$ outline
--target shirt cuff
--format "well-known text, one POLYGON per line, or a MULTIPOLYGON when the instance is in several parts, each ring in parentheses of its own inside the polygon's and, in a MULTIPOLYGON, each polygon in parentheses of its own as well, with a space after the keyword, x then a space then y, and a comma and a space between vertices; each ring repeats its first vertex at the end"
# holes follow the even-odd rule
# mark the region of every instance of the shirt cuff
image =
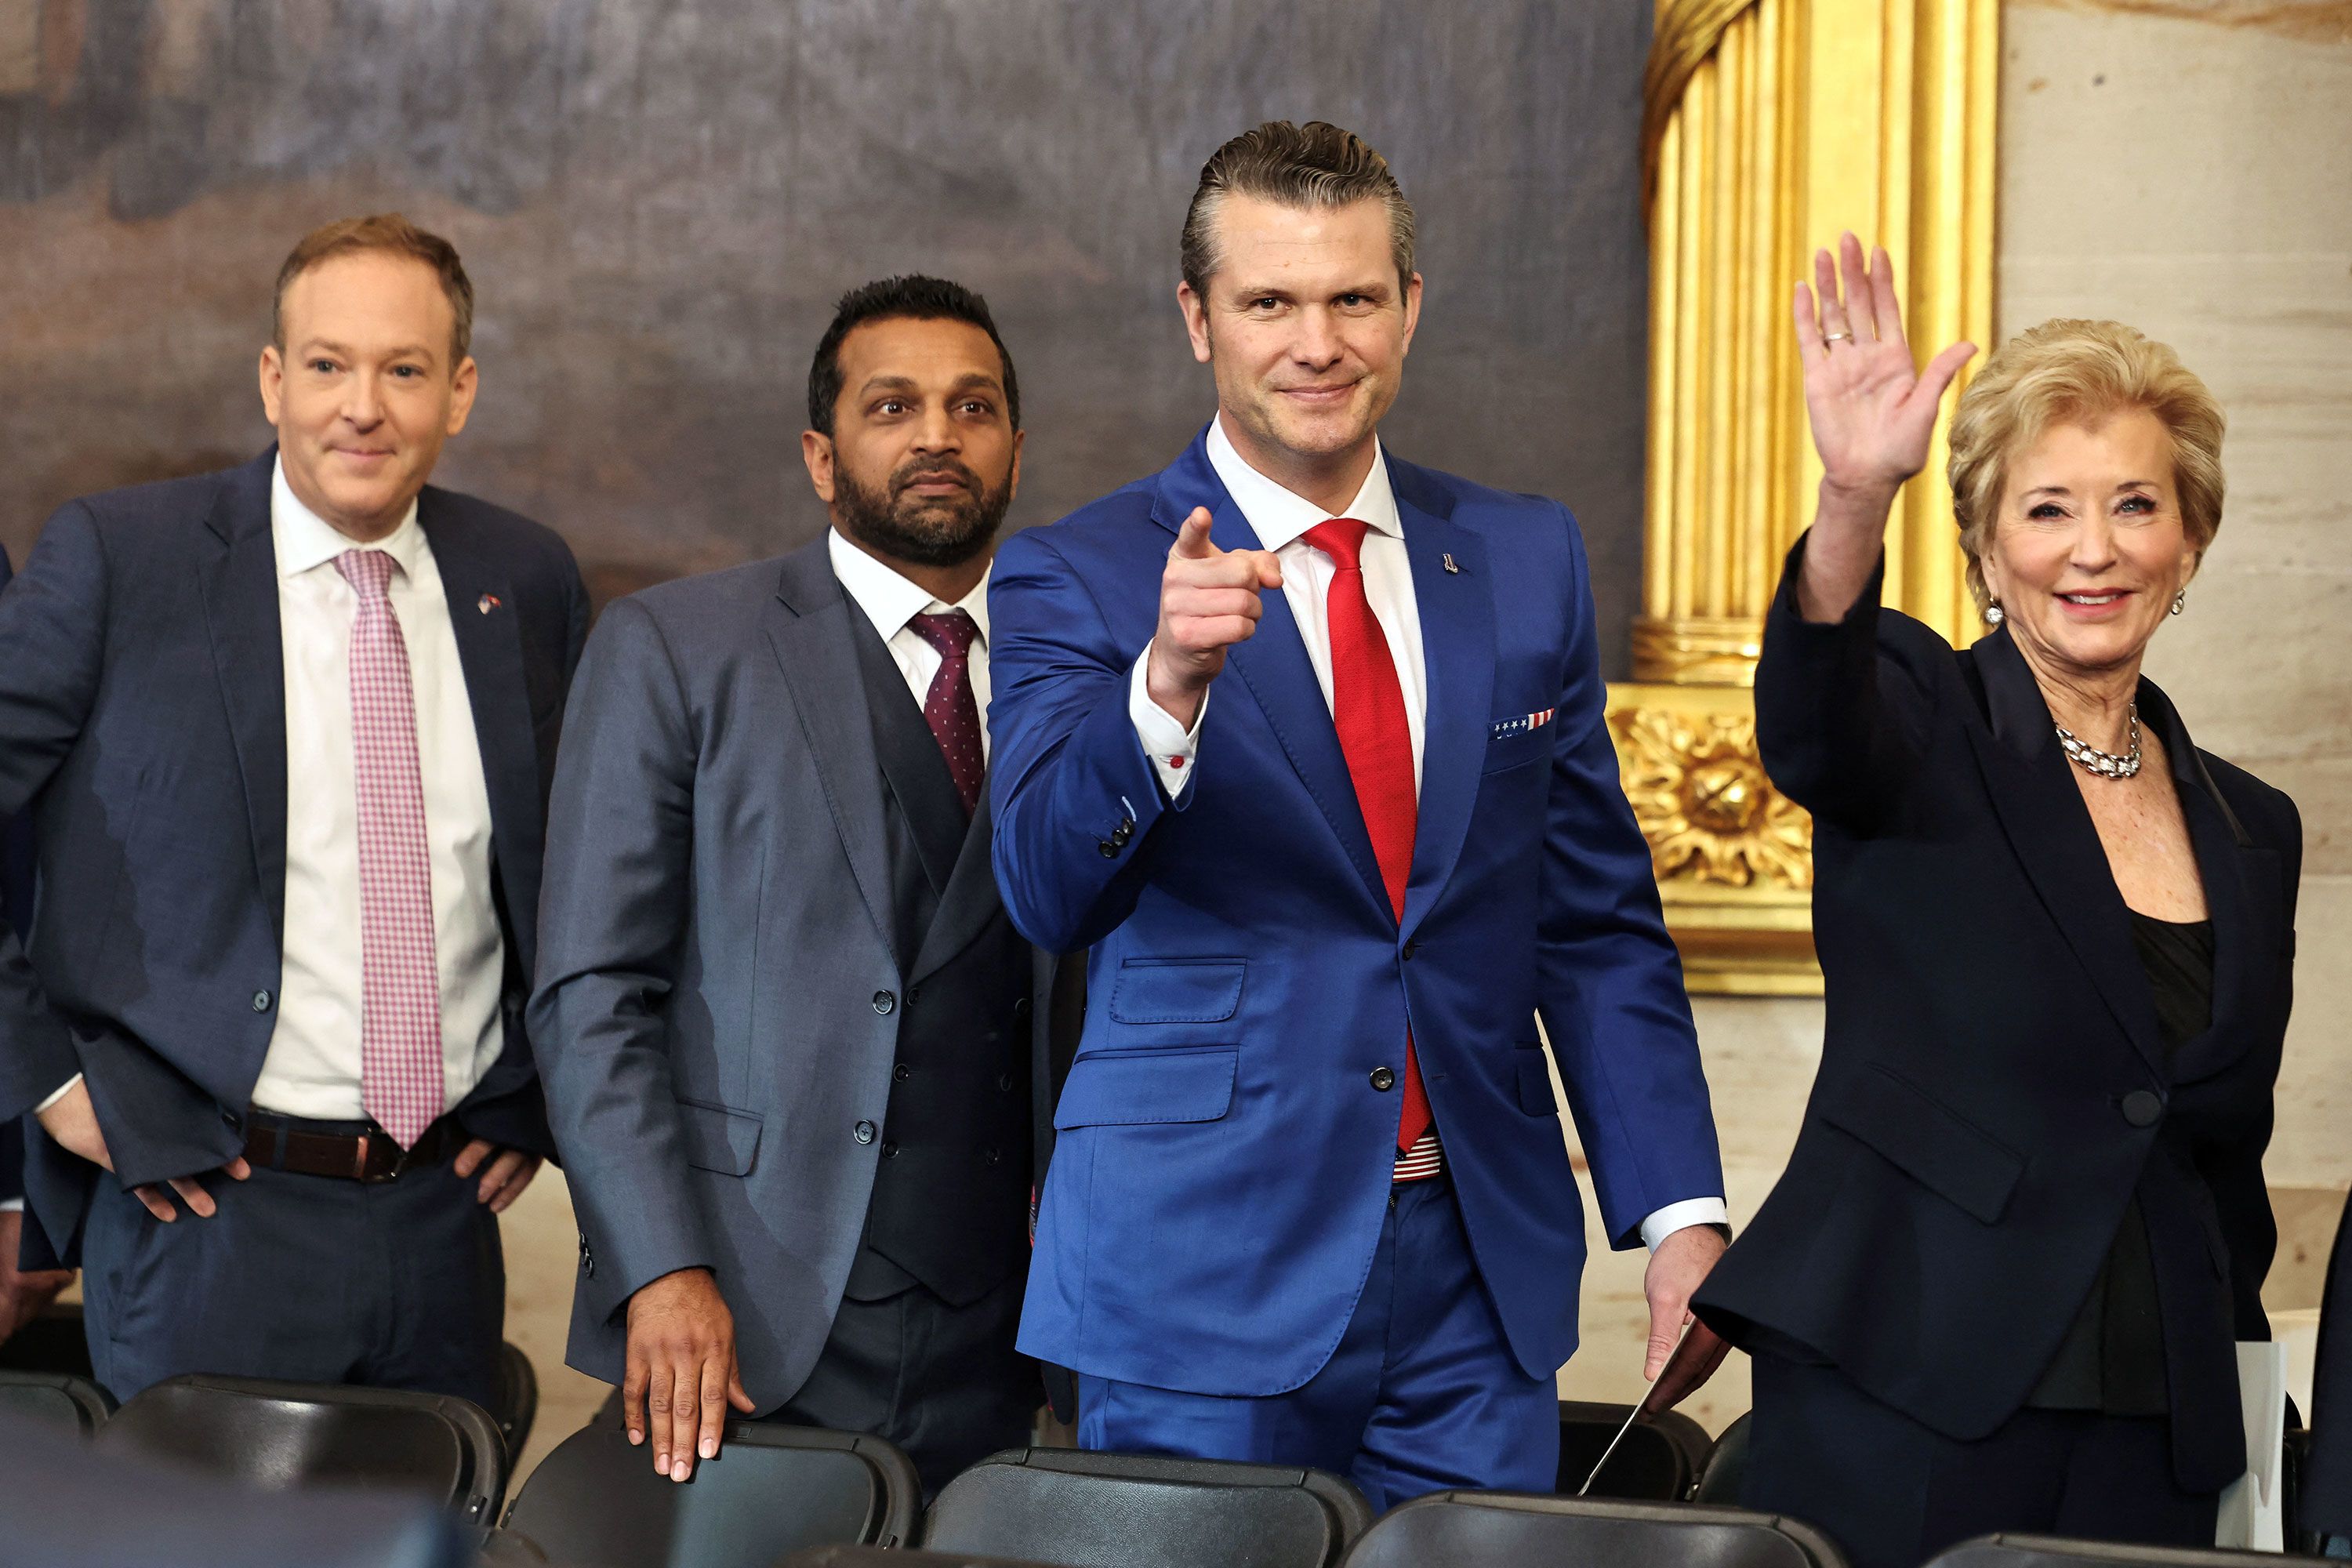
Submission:
POLYGON ((0 1213, 21 1212, 26 1208, 26 1200, 21 1197, 0 1199, 0 1213))
POLYGON ((1727 1204, 1722 1197, 1703 1197, 1670 1204, 1653 1213, 1642 1225, 1640 1234, 1646 1247, 1654 1250, 1667 1237, 1677 1231, 1696 1226, 1728 1226, 1727 1204))
POLYGON ((56 1105, 76 1087, 84 1081, 84 1074, 77 1073, 36 1106, 33 1113, 37 1116, 56 1105))
POLYGON ((1205 715, 1208 694, 1204 690, 1200 709, 1189 731, 1149 697, 1146 671, 1150 650, 1149 644, 1131 669, 1129 714, 1139 741, 1167 795, 1174 801, 1192 778, 1201 723, 1205 715))

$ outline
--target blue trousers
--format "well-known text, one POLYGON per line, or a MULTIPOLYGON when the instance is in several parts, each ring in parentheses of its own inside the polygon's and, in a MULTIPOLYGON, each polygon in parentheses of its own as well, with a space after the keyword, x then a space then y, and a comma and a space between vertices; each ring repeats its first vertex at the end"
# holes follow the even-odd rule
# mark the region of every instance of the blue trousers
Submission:
POLYGON ((1442 1177, 1396 1189, 1358 1307, 1328 1363, 1303 1385, 1286 1394, 1258 1397, 1206 1395, 1080 1374, 1078 1438, 1083 1448, 1313 1467, 1349 1477, 1379 1511, 1434 1490, 1459 1488, 1549 1492, 1555 1488, 1559 1458, 1559 1412, 1553 1381, 1529 1378, 1517 1364, 1476 1268, 1449 1181, 1442 1177))
POLYGON ((98 1181, 84 1234, 84 1320, 96 1379, 121 1401, 167 1377, 188 1373, 401 1388, 457 1395, 494 1408, 506 1283, 498 1219, 475 1201, 476 1180, 459 1179, 446 1159, 379 1185, 257 1167, 247 1181, 203 1177, 219 1209, 207 1220, 186 1211, 164 1225, 109 1177, 98 1181))

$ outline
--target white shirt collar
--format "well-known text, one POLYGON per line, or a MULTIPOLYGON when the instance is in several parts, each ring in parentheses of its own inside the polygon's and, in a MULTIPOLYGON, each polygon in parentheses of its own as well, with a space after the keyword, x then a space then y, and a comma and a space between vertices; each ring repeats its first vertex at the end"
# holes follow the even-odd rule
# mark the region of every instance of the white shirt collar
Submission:
POLYGON ((993 564, 970 594, 951 606, 845 538, 836 528, 828 530, 828 549, 833 570, 844 589, 866 615, 886 644, 919 613, 944 613, 951 609, 964 609, 976 623, 979 640, 984 649, 989 637, 987 591, 993 564))
POLYGON ((318 567, 353 549, 377 549, 392 556, 410 581, 415 581, 427 556, 425 537, 417 520, 417 503, 413 500, 400 524, 385 538, 366 545, 339 531, 306 506, 293 492, 279 458, 274 466, 271 509, 272 530, 279 577, 290 579, 318 567))
POLYGON ((1265 548, 1278 551, 1332 516, 1344 516, 1363 521, 1372 530, 1402 540, 1402 530, 1382 450, 1375 438, 1374 460, 1356 497, 1347 510, 1332 514, 1252 468, 1226 435, 1221 415, 1213 420, 1204 444, 1211 465, 1265 548))

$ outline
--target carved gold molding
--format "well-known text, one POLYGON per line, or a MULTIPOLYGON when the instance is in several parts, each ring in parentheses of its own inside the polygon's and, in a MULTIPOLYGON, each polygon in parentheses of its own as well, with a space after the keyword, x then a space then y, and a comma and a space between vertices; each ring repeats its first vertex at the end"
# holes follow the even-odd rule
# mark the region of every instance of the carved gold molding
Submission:
MULTIPOLYGON (((1962 335, 1984 344, 1990 335, 1999 0, 1661 0, 1644 88, 1643 162, 1652 243, 1650 387, 1642 603, 1632 637, 1635 685, 1612 688, 1611 716, 1627 790, 1648 834, 1668 915, 1696 991, 1782 993, 1820 989, 1810 944, 1810 827, 1755 765, 1750 692, 1764 615, 1785 552, 1808 521, 1820 470, 1805 425, 1800 365, 1789 332, 1790 294, 1814 249, 1848 227, 1893 254, 1915 348, 1927 352, 1962 335)), ((1947 449, 1940 424, 1927 472, 1903 490, 1888 534, 1887 601, 1958 640, 1974 629, 1942 468, 1947 449)))

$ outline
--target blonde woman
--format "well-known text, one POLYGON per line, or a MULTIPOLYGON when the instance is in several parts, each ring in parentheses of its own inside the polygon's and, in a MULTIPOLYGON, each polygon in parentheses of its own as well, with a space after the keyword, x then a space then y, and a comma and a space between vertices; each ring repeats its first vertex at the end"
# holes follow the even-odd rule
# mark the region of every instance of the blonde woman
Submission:
POLYGON ((2193 743, 2180 714, 2140 669, 2149 641, 2179 613, 2222 514, 2221 411, 2172 351, 2116 322, 2052 321, 2011 341, 1978 374, 1955 411, 1948 478, 1987 635, 1963 651, 1881 603, 1881 540, 1896 487, 1923 466, 1937 401, 1974 347, 1958 343, 1916 373, 1885 251, 1867 262, 1850 234, 1796 304, 1812 431, 1826 468, 1814 525, 1791 552, 1768 625, 1755 693, 1764 761, 1776 784, 1816 817, 1815 931, 1828 991, 1823 1060, 1788 1171, 1695 1303, 1708 1324, 1754 1355, 1755 1423, 1744 1501, 1812 1521, 1839 1539, 1859 1568, 1909 1568, 1959 1540, 1999 1530, 2176 1544, 2210 1543, 2218 1492, 2244 1469, 2232 1341, 2269 1337, 2258 1294, 2276 1242, 2261 1170, 2289 999, 2301 824, 2288 797, 2193 743))

